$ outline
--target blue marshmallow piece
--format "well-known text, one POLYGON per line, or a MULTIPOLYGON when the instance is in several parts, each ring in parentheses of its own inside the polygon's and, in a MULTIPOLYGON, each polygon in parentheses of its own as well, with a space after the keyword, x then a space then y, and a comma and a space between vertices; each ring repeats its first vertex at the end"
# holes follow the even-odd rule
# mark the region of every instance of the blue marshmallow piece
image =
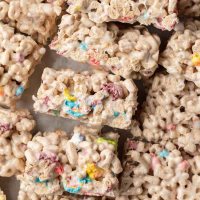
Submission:
POLYGON ((19 96, 22 95, 24 91, 24 87, 23 86, 19 86, 17 89, 15 94, 17 95, 15 96, 19 96))
POLYGON ((88 49, 88 45, 84 42, 83 41, 80 45, 80 49, 84 51, 87 51, 88 49))
POLYGON ((160 157, 165 158, 169 156, 169 151, 165 149, 163 150, 159 153, 159 155, 160 157))

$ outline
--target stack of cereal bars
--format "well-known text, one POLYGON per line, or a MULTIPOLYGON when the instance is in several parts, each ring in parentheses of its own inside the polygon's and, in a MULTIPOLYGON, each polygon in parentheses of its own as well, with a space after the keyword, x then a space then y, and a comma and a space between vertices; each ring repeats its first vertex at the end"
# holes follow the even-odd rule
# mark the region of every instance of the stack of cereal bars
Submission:
MULTIPOLYGON (((0 176, 5 177, 15 176, 20 183, 18 200, 200 200, 200 41, 200 0, 0 0, 0 176), (35 125, 39 129, 30 111, 19 108, 16 104, 27 87, 29 78, 45 53, 46 45, 62 57, 90 65, 88 71, 77 70, 64 66, 57 70, 51 66, 45 66, 41 79, 41 84, 37 92, 33 97, 33 108, 35 112, 62 118, 76 120, 82 124, 73 127, 73 131, 55 130, 52 123, 51 131, 35 131, 35 125), (169 35, 169 40, 164 41, 165 34, 169 35), (147 96, 141 101, 141 92, 147 96), (120 129, 124 130, 122 135, 120 129)), ((0 189, 0 200, 6 200, 5 194, 0 189)))

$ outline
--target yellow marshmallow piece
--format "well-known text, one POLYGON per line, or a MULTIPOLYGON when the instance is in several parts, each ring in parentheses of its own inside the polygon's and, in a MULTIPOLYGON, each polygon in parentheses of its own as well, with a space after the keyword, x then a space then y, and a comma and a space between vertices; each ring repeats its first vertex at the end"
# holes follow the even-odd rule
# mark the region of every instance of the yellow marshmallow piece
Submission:
POLYGON ((90 178, 95 180, 103 176, 104 172, 104 169, 101 168, 97 166, 93 163, 88 163, 87 166, 86 171, 88 175, 90 178))
POLYGON ((72 101, 76 101, 77 99, 75 96, 71 95, 68 89, 66 87, 64 90, 64 95, 66 99, 67 100, 72 101))
POLYGON ((200 53, 194 53, 192 57, 192 62, 194 66, 200 66, 200 53))

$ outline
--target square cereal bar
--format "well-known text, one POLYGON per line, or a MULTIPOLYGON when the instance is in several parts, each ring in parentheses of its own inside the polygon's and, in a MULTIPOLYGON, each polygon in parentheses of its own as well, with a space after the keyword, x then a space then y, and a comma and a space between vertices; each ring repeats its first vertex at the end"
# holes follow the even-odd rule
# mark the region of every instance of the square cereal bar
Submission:
POLYGON ((61 13, 61 7, 60 7, 63 2, 63 0, 59 1, 52 1, 52 3, 49 2, 51 1, 44 2, 40 0, 4 0, 0 2, 0 20, 5 23, 8 24, 16 29, 20 32, 24 33, 30 36, 36 40, 38 42, 42 44, 46 44, 48 39, 55 33, 56 29, 56 22, 57 18, 61 13))
POLYGON ((22 200, 27 192, 34 192, 36 197, 38 196, 42 198, 52 195, 62 195, 65 189, 68 193, 92 196, 114 196, 118 189, 118 181, 117 176, 122 170, 121 164, 117 156, 118 134, 110 132, 104 134, 98 135, 99 130, 81 126, 74 129, 74 133, 70 140, 67 138, 67 134, 65 132, 59 131, 48 133, 38 133, 27 145, 27 149, 25 153, 26 161, 25 174, 18 176, 18 180, 22 181, 20 197, 22 200))
POLYGON ((200 150, 199 146, 200 140, 199 134, 200 128, 200 90, 194 83, 185 81, 180 77, 167 74, 157 74, 154 78, 151 88, 150 88, 145 102, 142 108, 139 122, 140 122, 139 129, 137 124, 132 123, 132 133, 135 137, 139 137, 148 141, 154 142, 167 141, 171 141, 179 147, 188 153, 192 155, 196 154, 200 150))
POLYGON ((174 199, 179 200, 195 200, 199 199, 199 184, 200 178, 199 174, 200 166, 200 156, 198 155, 192 157, 186 154, 177 148, 174 144, 170 142, 155 144, 147 143, 130 139, 127 140, 126 147, 126 151, 124 165, 124 171, 122 175, 121 184, 121 193, 130 197, 130 199, 139 200, 170 200, 174 199))
POLYGON ((122 80, 120 76, 109 74, 105 72, 97 71, 93 73, 86 71, 78 73, 70 69, 65 69, 56 71, 55 69, 45 68, 42 77, 42 83, 39 89, 36 97, 33 97, 34 101, 34 111, 59 116, 66 118, 74 119, 97 126, 102 125, 108 125, 112 127, 126 129, 130 128, 132 118, 137 107, 137 88, 131 79, 122 80))
POLYGON ((25 163, 24 162, 24 151, 25 153, 27 143, 31 140, 32 137, 31 132, 34 128, 35 122, 29 112, 30 111, 24 110, 19 110, 13 111, 1 108, 0 109, 0 163, 0 176, 7 177, 9 177, 24 172, 25 163))
POLYGON ((175 26, 178 22, 177 11, 177 0, 172 0, 168 1, 164 0, 140 0, 136 1, 132 0, 66 0, 69 6, 67 10, 69 13, 73 14, 81 11, 86 13, 89 15, 89 19, 97 23, 101 23, 111 21, 118 21, 124 23, 132 23, 138 22, 145 25, 149 25, 153 24, 154 26, 163 30, 167 30, 171 31, 175 26))
POLYGON ((91 196, 104 196, 113 197, 118 194, 118 180, 117 175, 122 172, 122 167, 117 155, 118 140, 119 136, 118 134, 112 132, 108 132, 103 134, 98 135, 98 131, 94 129, 82 126, 74 128, 74 133, 72 137, 67 144, 66 149, 68 153, 68 159, 72 169, 71 171, 65 172, 62 175, 62 183, 64 190, 70 193, 75 194, 91 196))
POLYGON ((15 33, 14 28, 0 22, 0 104, 8 106, 13 106, 16 100, 20 97, 24 90, 27 84, 28 79, 33 72, 37 64, 45 53, 45 49, 41 46, 36 43, 31 37, 27 36, 17 33, 15 33))
POLYGON ((172 36, 168 42, 167 46, 165 50, 161 55, 159 61, 159 62, 162 66, 166 68, 167 72, 171 74, 181 76, 185 78, 186 80, 194 82, 199 88, 200 86, 200 32, 200 20, 197 20, 189 19, 185 21, 184 26, 180 26, 180 27, 172 36))
POLYGON ((101 24, 94 23, 89 19, 87 14, 81 13, 72 15, 68 14, 63 16, 59 29, 58 36, 54 38, 54 39, 50 45, 50 48, 57 51, 57 53, 68 58, 81 62, 88 63, 96 68, 101 68, 106 71, 110 71, 115 74, 120 75, 126 78, 140 78, 141 76, 148 77, 154 73, 158 66, 158 62, 160 39, 157 35, 150 33, 146 28, 141 26, 132 28, 120 28, 116 25, 112 23, 110 24, 105 23, 101 24))

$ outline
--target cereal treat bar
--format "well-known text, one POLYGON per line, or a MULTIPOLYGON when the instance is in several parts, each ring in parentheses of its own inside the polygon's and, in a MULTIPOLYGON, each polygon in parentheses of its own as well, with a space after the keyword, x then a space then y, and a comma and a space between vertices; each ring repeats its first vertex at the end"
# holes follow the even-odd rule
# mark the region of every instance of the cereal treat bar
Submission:
POLYGON ((6 196, 2 190, 0 188, 0 200, 6 200, 6 196))
POLYGON ((177 0, 136 0, 138 1, 130 0, 67 0, 69 7, 67 11, 72 14, 82 11, 83 12, 88 13, 90 19, 96 23, 101 23, 111 21, 117 21, 125 23, 134 23, 138 21, 142 24, 146 25, 150 25, 152 24, 158 28, 171 31, 178 22, 177 13, 177 0))
POLYGON ((182 78, 169 75, 160 74, 156 76, 153 81, 152 86, 149 91, 145 104, 143 105, 143 109, 141 113, 140 125, 141 129, 137 128, 137 124, 133 123, 133 127, 132 132, 134 136, 145 138, 146 140, 155 142, 159 142, 160 140, 167 141, 169 140, 175 143, 179 148, 183 149, 190 154, 196 154, 196 152, 200 150, 199 147, 200 139, 199 135, 200 127, 200 89, 196 87, 194 83, 190 82, 185 82, 182 78))
MULTIPOLYGON (((60 186, 60 181, 59 177, 64 170, 66 171, 71 169, 71 167, 68 163, 68 158, 66 150, 66 146, 68 141, 67 134, 61 131, 51 132, 39 133, 34 136, 32 140, 28 142, 27 146, 27 150, 25 152, 26 163, 25 170, 24 174, 17 177, 21 182, 22 180, 21 189, 24 191, 32 192, 32 196, 29 197, 33 199, 34 193, 40 197, 51 195, 62 195, 63 191, 61 184, 60 186)), ((23 193, 21 195, 23 198, 23 193)))
POLYGON ((120 76, 109 74, 105 72, 98 71, 95 73, 91 73, 87 71, 77 73, 70 69, 65 69, 57 71, 51 68, 45 68, 42 77, 42 83, 37 93, 37 97, 33 96, 34 102, 34 111, 59 116, 66 118, 74 119, 97 126, 106 125, 117 128, 126 129, 130 128, 132 117, 134 114, 137 107, 137 88, 131 79, 121 80, 120 76))
POLYGON ((21 182, 21 191, 19 195, 20 200, 25 199, 28 192, 32 192, 29 198, 33 198, 39 196, 39 198, 47 197, 51 195, 58 196, 63 194, 64 190, 68 192, 68 193, 92 196, 114 196, 118 188, 118 181, 117 176, 122 170, 121 164, 117 156, 117 152, 118 134, 110 132, 100 135, 98 135, 98 130, 82 126, 74 128, 74 133, 70 140, 67 138, 67 134, 65 132, 59 131, 44 134, 38 133, 27 145, 27 150, 25 151, 26 163, 25 173, 17 177, 21 182))
POLYGON ((99 135, 98 134, 97 130, 83 126, 79 126, 74 129, 74 133, 72 137, 67 144, 66 149, 68 155, 68 159, 71 166, 71 171, 65 172, 62 175, 62 183, 64 190, 70 193, 91 196, 104 196, 113 197, 117 194, 118 190, 118 182, 117 175, 122 172, 122 169, 120 161, 117 156, 117 151, 118 141, 119 135, 115 133, 111 132, 106 133, 99 135))
POLYGON ((200 86, 200 21, 194 20, 192 21, 190 20, 185 23, 185 26, 183 30, 178 30, 180 31, 175 32, 169 41, 165 51, 161 54, 161 57, 159 61, 161 65, 162 65, 167 69, 168 73, 182 76, 186 79, 190 81, 193 81, 199 88, 200 86))
POLYGON ((19 110, 13 111, 1 108, 0 109, 0 176, 7 177, 9 177, 23 172, 24 170, 24 152, 25 152, 28 141, 30 141, 32 137, 31 132, 34 128, 35 122, 30 114, 27 110, 19 110))
POLYGON ((126 145, 126 150, 124 166, 124 171, 122 175, 121 186, 121 193, 124 195, 129 195, 132 200, 170 200, 174 199, 179 200, 195 200, 199 199, 199 184, 200 178, 199 174, 200 166, 199 164, 200 160, 200 156, 190 157, 186 156, 184 152, 182 152, 172 143, 168 141, 164 144, 157 144, 145 143, 140 141, 136 141, 129 139, 126 145))
POLYGON ((20 97, 27 85, 28 79, 33 72, 36 65, 38 63, 45 52, 45 49, 36 43, 31 37, 16 33, 13 28, 0 22, 0 104, 8 106, 13 106, 16 100, 20 97))
POLYGON ((32 37, 38 42, 42 44, 46 44, 48 39, 55 33, 56 29, 56 23, 57 17, 61 14, 61 10, 62 10, 60 6, 63 2, 63 0, 59 1, 46 1, 45 2, 40 0, 1 0, 0 5, 0 21, 2 21, 7 24, 11 25, 19 31, 28 35, 32 37))
POLYGON ((178 5, 180 13, 180 14, 189 16, 193 17, 196 16, 196 17, 200 16, 200 0, 179 0, 179 4, 178 5))
POLYGON ((152 75, 158 66, 158 61, 160 41, 158 36, 149 32, 145 27, 140 26, 132 28, 120 29, 114 23, 108 24, 105 23, 101 24, 96 24, 89 19, 87 14, 81 13, 72 15, 68 14, 63 16, 59 29, 58 35, 52 42, 50 46, 51 50, 56 50, 58 54, 62 55, 80 62, 86 62, 97 68, 102 68, 106 71, 110 71, 115 74, 120 75, 126 78, 138 78, 142 76, 148 77, 152 75))

